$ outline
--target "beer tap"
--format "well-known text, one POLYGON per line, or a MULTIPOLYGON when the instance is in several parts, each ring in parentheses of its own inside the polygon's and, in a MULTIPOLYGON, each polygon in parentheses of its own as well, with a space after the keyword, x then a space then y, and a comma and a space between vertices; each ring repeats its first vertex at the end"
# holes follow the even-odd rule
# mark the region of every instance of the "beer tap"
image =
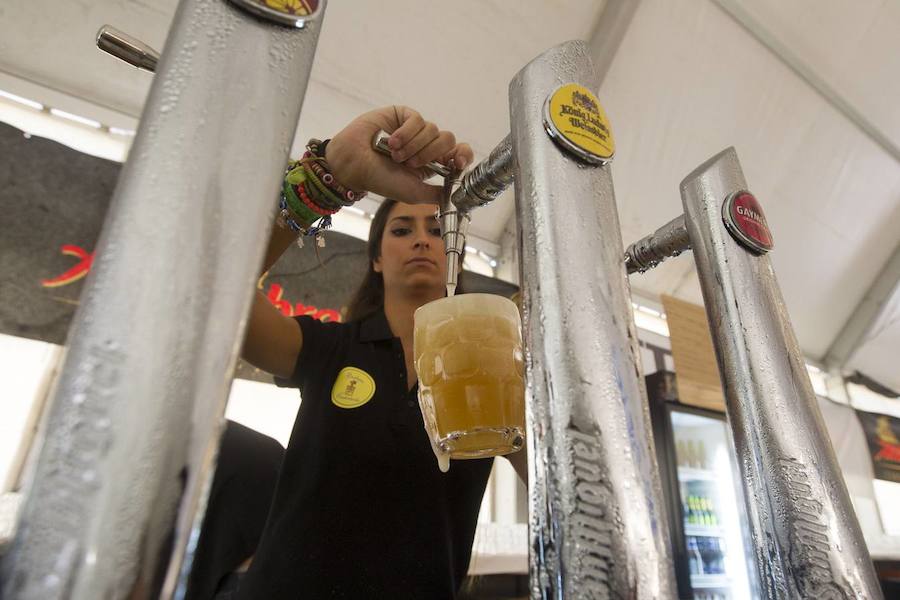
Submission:
POLYGON ((140 69, 151 73, 155 72, 160 55, 160 53, 143 42, 109 25, 103 25, 97 33, 96 41, 98 48, 140 69))
MULTIPOLYGON (((460 172, 453 164, 446 166, 434 161, 424 166, 426 172, 444 177, 443 193, 439 205, 438 216, 447 259, 447 279, 446 283, 448 296, 453 296, 456 290, 461 260, 466 244, 466 237, 471 218, 471 209, 488 204, 501 194, 513 182, 514 176, 511 141, 507 135, 490 154, 487 159, 478 164, 460 179, 460 172)), ((386 137, 376 136, 373 146, 376 150, 386 155, 391 155, 386 137)))

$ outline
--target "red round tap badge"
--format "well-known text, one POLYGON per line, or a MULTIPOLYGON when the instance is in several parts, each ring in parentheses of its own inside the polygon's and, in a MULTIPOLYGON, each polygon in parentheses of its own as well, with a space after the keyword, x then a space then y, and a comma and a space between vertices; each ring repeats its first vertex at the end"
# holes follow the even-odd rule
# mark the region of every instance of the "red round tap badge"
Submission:
POLYGON ((761 207, 755 197, 747 191, 741 190, 728 196, 723 205, 723 218, 726 228, 737 241, 754 252, 762 254, 767 252, 773 248, 773 239, 761 207))

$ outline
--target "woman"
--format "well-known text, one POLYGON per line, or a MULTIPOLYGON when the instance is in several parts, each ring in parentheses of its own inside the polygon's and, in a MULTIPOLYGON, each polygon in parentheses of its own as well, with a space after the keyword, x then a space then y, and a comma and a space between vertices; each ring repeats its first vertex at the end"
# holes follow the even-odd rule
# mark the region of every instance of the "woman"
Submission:
MULTIPOLYGON (((454 598, 467 570, 479 507, 492 463, 490 459, 455 462, 447 474, 439 471, 419 413, 413 357, 413 313, 419 306, 445 296, 445 256, 434 204, 440 196, 440 187, 424 184, 420 167, 435 159, 463 168, 472 161, 472 150, 407 107, 387 107, 359 116, 310 159, 329 170, 338 189, 369 190, 401 201, 385 200, 372 222, 369 243, 369 271, 350 307, 348 323, 324 323, 305 317, 286 319, 259 292, 250 317, 243 355, 248 361, 299 388, 303 399, 288 446, 267 525, 253 561, 237 592, 240 599, 353 598, 454 598), (391 160, 372 151, 370 140, 380 129, 390 133, 391 160)), ((275 228, 264 268, 268 269, 295 237, 291 228, 275 228)))

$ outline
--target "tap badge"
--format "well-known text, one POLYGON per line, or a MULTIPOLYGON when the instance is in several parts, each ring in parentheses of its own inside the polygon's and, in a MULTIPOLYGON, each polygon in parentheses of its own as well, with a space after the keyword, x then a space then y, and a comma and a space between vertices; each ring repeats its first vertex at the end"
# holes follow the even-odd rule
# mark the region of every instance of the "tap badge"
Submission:
POLYGON ((591 91, 581 85, 570 83, 561 86, 548 96, 544 106, 543 118, 545 130, 552 139, 565 150, 587 163, 604 165, 612 159, 615 149, 615 144, 606 114, 598 100, 591 91))
POLYGON ((319 0, 231 0, 231 2, 260 17, 279 24, 299 29, 304 27, 308 21, 316 19, 321 13, 320 9, 323 2, 319 0))
POLYGON ((743 190, 730 194, 723 204, 722 212, 723 220, 727 230, 741 244, 757 254, 764 254, 773 248, 773 239, 762 209, 755 197, 747 191, 743 190))

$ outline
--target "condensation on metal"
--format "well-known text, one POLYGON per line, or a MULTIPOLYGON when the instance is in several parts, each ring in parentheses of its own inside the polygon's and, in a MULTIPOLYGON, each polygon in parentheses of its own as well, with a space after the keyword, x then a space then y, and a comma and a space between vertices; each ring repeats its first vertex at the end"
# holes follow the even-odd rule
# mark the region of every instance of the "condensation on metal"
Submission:
POLYGON ((202 481, 208 476, 235 361, 270 227, 279 185, 306 88, 321 20, 300 31, 265 23, 220 0, 184 0, 178 7, 128 162, 124 165, 97 248, 96 257, 72 328, 49 419, 47 434, 13 548, 3 561, 2 595, 5 600, 108 599, 145 596, 153 580, 163 542, 177 520, 178 548, 188 536, 202 481))
POLYGON ((495 199, 512 184, 515 174, 510 136, 506 136, 492 151, 488 157, 477 165, 463 177, 461 184, 454 192, 451 198, 454 205, 461 211, 468 211, 488 203, 495 199))
POLYGON ((642 273, 655 267, 667 258, 677 256, 690 249, 690 242, 685 225, 684 216, 681 215, 659 228, 653 233, 629 245, 625 253, 625 261, 626 269, 629 274, 637 272, 642 273))
POLYGON ((881 591, 822 418, 769 258, 746 251, 726 230, 721 217, 721 204, 732 192, 747 188, 734 148, 729 148, 703 164, 680 184, 686 219, 725 391, 727 411, 738 456, 750 519, 752 539, 764 597, 774 599, 815 598, 882 598, 881 591))
POLYGON ((511 140, 516 172, 515 190, 521 253, 528 390, 531 597, 535 599, 582 598, 674 599, 676 595, 668 530, 651 436, 651 429, 622 254, 622 244, 609 167, 588 167, 559 149, 542 128, 541 111, 546 95, 562 83, 575 82, 595 90, 600 85, 583 42, 576 41, 553 48, 525 67, 510 83, 511 140))

